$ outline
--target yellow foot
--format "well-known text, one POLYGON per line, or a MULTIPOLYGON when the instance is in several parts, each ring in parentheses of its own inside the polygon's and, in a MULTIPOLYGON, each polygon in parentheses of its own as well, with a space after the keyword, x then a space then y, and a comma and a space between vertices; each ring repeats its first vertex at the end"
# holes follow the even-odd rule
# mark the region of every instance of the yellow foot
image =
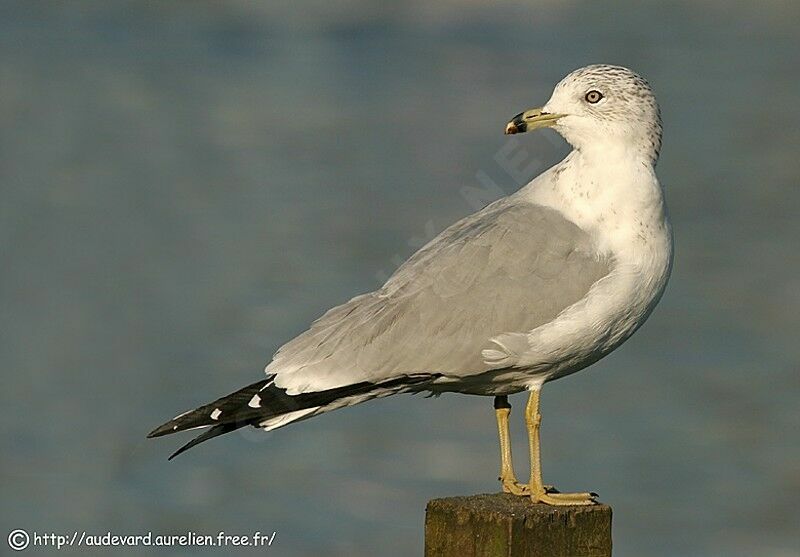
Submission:
POLYGON ((527 484, 522 484, 514 480, 505 480, 501 479, 503 492, 508 493, 515 495, 522 496, 530 496, 530 492, 529 488, 527 484))
MULTIPOLYGON (((531 496, 529 485, 520 483, 515 480, 504 480, 500 478, 503 492, 521 496, 531 496)), ((554 486, 546 485, 544 487, 546 494, 553 493, 558 493, 554 486)))
POLYGON ((547 486, 541 491, 530 493, 531 500, 535 503, 540 503, 557 506, 584 505, 592 505, 597 504, 597 494, 588 492, 570 493, 561 493, 550 486, 547 486))

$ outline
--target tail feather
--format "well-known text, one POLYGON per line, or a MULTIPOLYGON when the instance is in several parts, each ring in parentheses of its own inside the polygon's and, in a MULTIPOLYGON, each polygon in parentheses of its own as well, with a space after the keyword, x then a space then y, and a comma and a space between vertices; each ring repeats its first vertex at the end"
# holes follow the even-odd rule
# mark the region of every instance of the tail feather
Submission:
POLYGON ((248 425, 271 430, 326 411, 401 392, 419 392, 440 375, 434 374, 403 375, 380 383, 362 382, 328 390, 290 395, 284 390, 274 385, 274 375, 249 385, 215 401, 179 415, 148 433, 150 438, 192 429, 213 426, 169 456, 170 460, 200 443, 248 425))

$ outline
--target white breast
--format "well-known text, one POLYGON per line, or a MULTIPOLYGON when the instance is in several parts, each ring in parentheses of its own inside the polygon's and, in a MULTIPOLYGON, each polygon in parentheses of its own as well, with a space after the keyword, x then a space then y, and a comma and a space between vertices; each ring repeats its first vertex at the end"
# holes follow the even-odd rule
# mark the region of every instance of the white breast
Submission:
POLYGON ((612 272, 595 284, 584 299, 566 309, 553 321, 527 333, 528 350, 518 355, 513 367, 526 370, 526 387, 575 372, 598 360, 625 341, 647 318, 662 295, 671 269, 672 251, 672 235, 661 188, 651 165, 621 157, 616 160, 586 161, 578 151, 573 151, 564 161, 541 175, 517 194, 534 203, 554 208, 590 234, 595 241, 598 253, 610 256, 613 262, 612 272))

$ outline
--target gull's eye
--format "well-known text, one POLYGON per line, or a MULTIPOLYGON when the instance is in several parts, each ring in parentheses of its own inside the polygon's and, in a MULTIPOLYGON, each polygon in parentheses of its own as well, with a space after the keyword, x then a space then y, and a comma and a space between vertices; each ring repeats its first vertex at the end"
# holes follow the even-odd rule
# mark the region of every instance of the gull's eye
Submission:
POLYGON ((603 97, 602 93, 596 90, 590 90, 585 96, 585 100, 591 104, 595 104, 600 101, 603 97))

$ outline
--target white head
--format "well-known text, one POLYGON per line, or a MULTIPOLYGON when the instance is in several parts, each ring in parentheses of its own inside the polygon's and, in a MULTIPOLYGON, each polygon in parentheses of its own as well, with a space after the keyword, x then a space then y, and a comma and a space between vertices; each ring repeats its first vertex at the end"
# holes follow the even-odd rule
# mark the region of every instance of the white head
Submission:
POLYGON ((636 156, 642 156, 655 163, 660 152, 662 128, 659 108, 652 90, 646 80, 631 70, 620 66, 597 64, 575 70, 557 84, 550 99, 542 108, 529 110, 517 115, 507 124, 506 133, 518 133, 544 127, 552 127, 578 150, 587 150, 615 148, 629 151, 636 156))

